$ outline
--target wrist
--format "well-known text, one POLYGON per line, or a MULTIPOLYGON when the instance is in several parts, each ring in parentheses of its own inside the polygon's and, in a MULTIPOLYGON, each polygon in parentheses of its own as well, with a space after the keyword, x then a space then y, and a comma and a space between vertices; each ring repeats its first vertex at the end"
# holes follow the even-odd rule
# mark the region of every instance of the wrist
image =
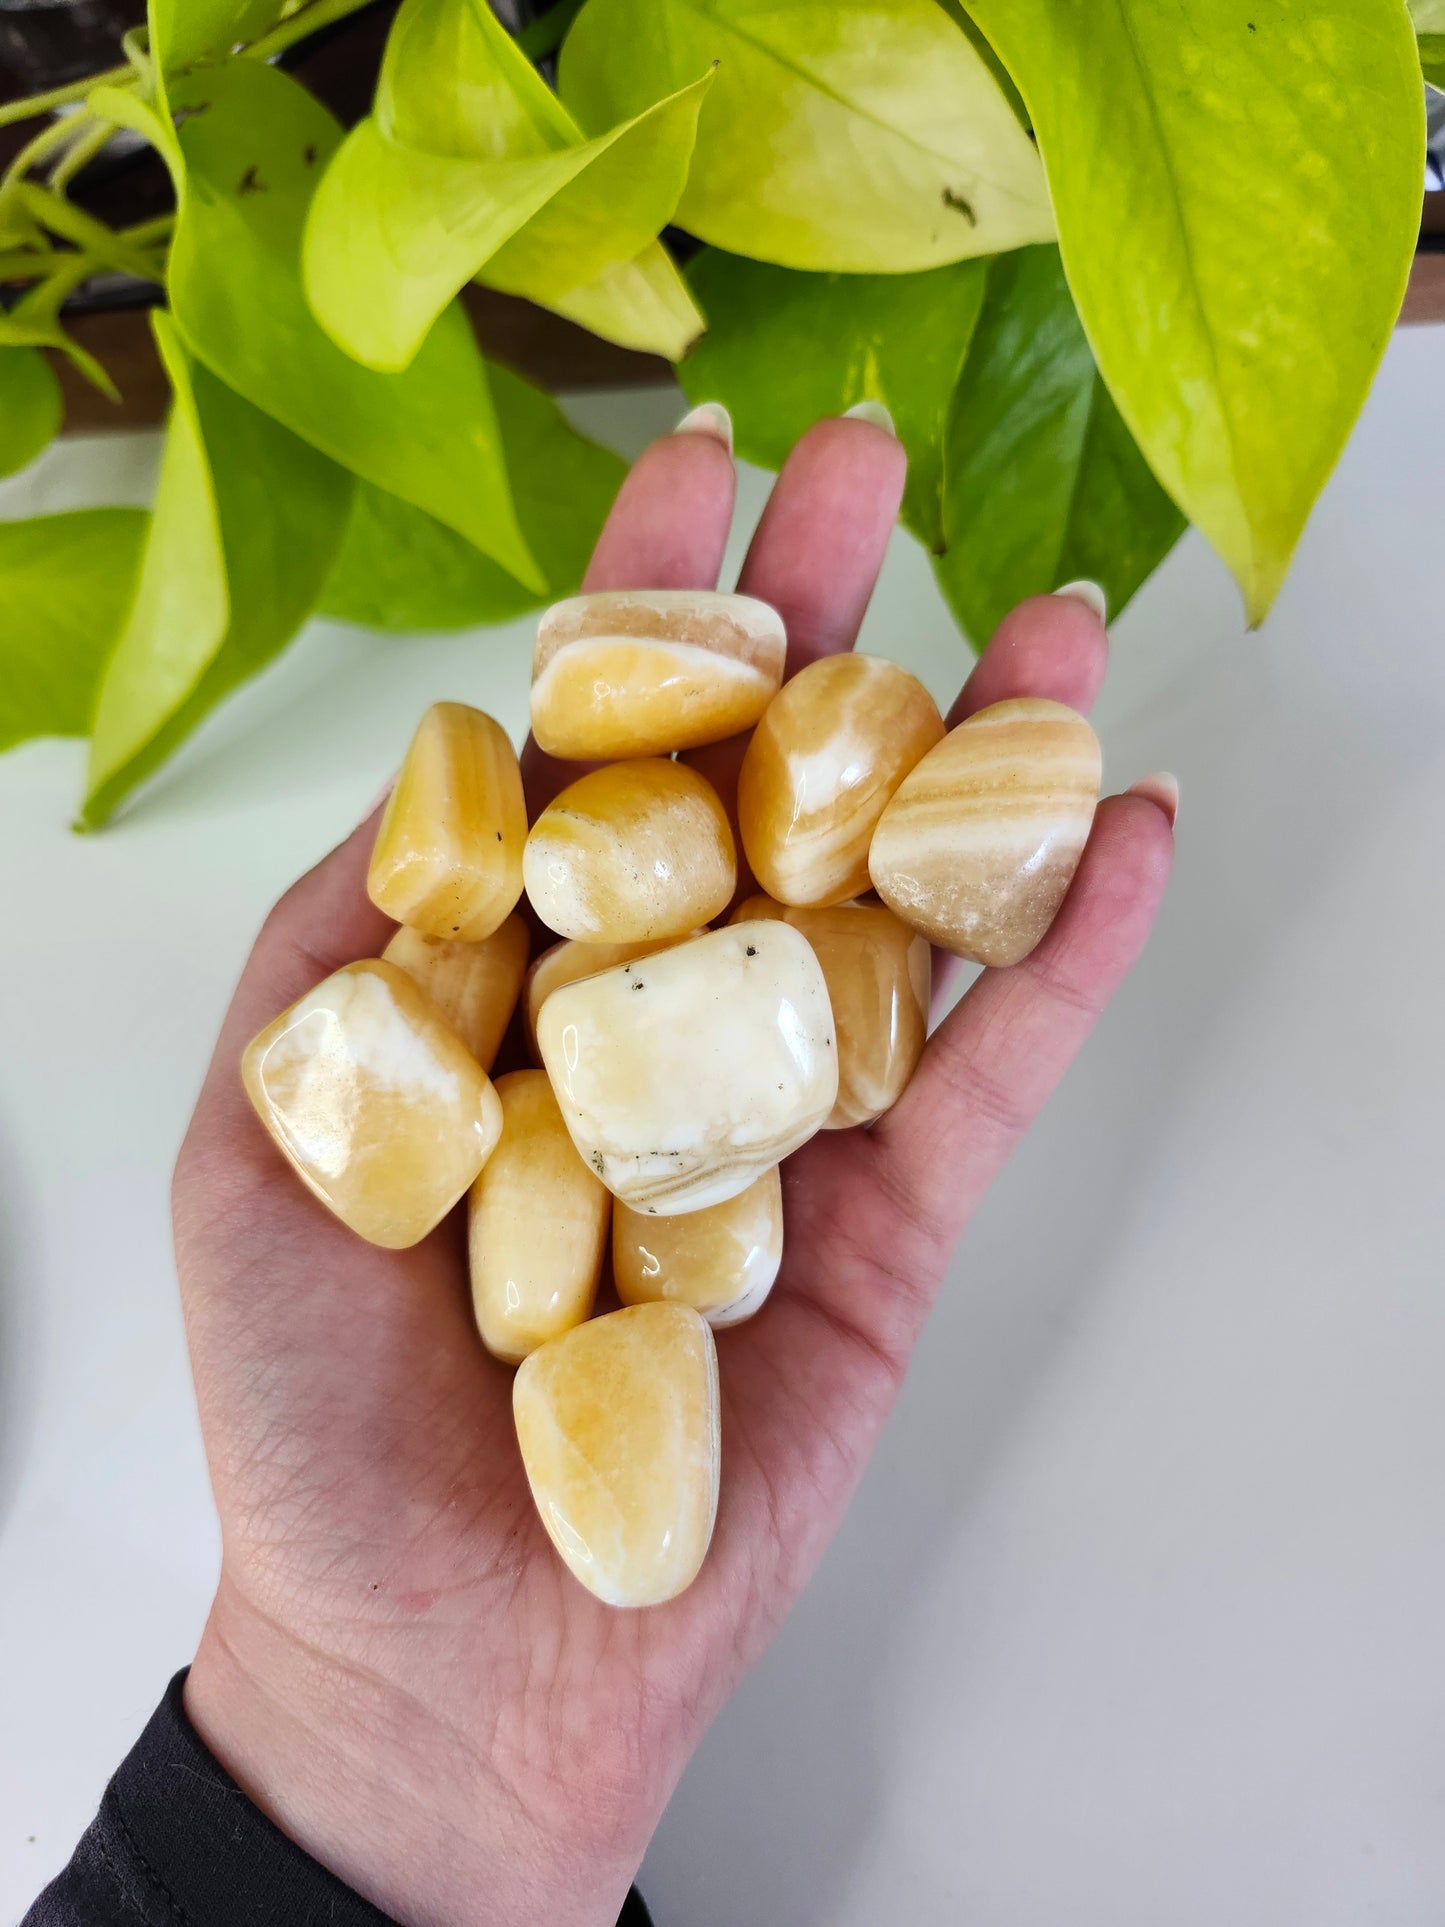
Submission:
POLYGON ((243 1600, 222 1581, 186 1684, 184 1706, 202 1741, 260 1811, 319 1863, 405 1927, 516 1927, 519 1922, 546 1921, 549 1927, 613 1927, 657 1815, 625 1810, 598 1818, 564 1786, 527 1784, 487 1747, 498 1722, 489 1708, 457 1708, 444 1720, 372 1668, 303 1642, 243 1600))

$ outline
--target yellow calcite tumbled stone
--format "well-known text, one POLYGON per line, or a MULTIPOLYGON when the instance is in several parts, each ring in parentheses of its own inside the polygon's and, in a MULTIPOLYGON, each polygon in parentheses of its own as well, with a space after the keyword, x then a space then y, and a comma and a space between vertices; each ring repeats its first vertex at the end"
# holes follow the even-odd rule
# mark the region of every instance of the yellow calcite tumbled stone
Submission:
POLYGON ((538 1045, 569 1130, 581 1154, 614 1193, 640 1212, 663 1215, 694 1211, 736 1195, 815 1133, 833 1109, 838 1087, 832 1016, 823 972, 807 940, 783 922, 759 921, 735 924, 562 987, 546 999, 538 1018, 538 1045))
POLYGON ((368 875, 368 891, 373 902, 389 916, 429 936, 479 941, 491 935, 516 906, 522 890, 521 859, 528 828, 518 759, 508 737, 492 717, 460 703, 438 703, 427 711, 413 738, 379 826, 368 875))
POLYGON ((589 942, 625 942, 681 936, 719 914, 730 900, 736 880, 735 848, 726 813, 707 780, 682 764, 657 758, 611 764, 589 773, 563 790, 540 814, 527 839, 522 865, 528 898, 542 921, 561 936, 589 942))
POLYGON ((680 937, 673 936, 625 943, 587 943, 566 939, 553 945, 536 958, 528 970, 522 993, 523 1021, 529 1048, 535 1061, 540 1061, 536 1036, 537 1015, 549 994, 564 985, 598 973, 602 970, 646 956, 700 933, 700 929, 680 937))
POLYGON ((502 1104, 484 1072, 405 971, 381 960, 367 960, 340 969, 271 1023, 248 1044, 241 1063, 245 1088, 261 1120, 307 1186, 349 1227, 370 1242, 390 1249, 412 1246, 429 1232, 466 1191, 496 1145, 502 1126, 502 1104))
POLYGON ((755 724, 780 684, 786 648, 783 624, 775 609, 751 597, 710 591, 672 589, 597 593, 569 598, 546 611, 538 627, 531 696, 531 725, 538 744, 552 755, 581 760, 608 760, 659 754, 720 740, 755 724))
POLYGON ((720 1466, 720 1418, 716 1351, 710 1327, 696 1311, 681 1305, 651 1304, 625 1308, 581 1325, 532 1352, 516 1373, 513 1390, 514 1417, 521 1455, 540 1518, 565 1564, 584 1587, 609 1606, 636 1608, 663 1603, 687 1589, 702 1565, 714 1529, 720 1466))
POLYGON ((904 780, 879 821, 869 857, 874 888, 896 913, 933 943, 988 966, 1008 966, 1028 955, 1047 932, 1063 901, 1090 832, 1102 777, 1098 739, 1086 719, 1063 704, 1040 698, 1015 698, 982 709, 949 733, 904 780))
POLYGON ((925 1045, 931 985, 930 944, 885 907, 870 901, 815 909, 780 905, 760 896, 747 899, 734 914, 734 920, 780 918, 801 932, 813 948, 827 983, 836 1029, 839 1097, 823 1128, 844 1128, 870 1122, 893 1106, 911 1079, 925 1045))
POLYGON ((761 888, 779 903, 830 906, 869 891, 868 852, 873 831, 887 802, 914 764, 944 736, 944 725, 932 697, 917 679, 891 661, 854 652, 821 657, 794 676, 772 701, 753 734, 739 771, 737 805, 741 838, 747 860, 761 888))
POLYGON ((430 937, 401 925, 382 953, 384 960, 398 965, 418 984, 485 1071, 491 1069, 517 1003, 528 963, 529 935, 524 918, 514 913, 489 937, 478 942, 430 937))
POLYGON ((776 1165, 735 1197, 701 1210, 667 1218, 639 1212, 618 1200, 613 1213, 613 1270, 618 1295, 625 1304, 666 1302, 690 1305, 716 1329, 736 1324, 754 1315, 766 1300, 780 1268, 783 1246, 783 1217, 780 1173, 776 1165))
POLYGON ((605 1256, 612 1199, 605 1186, 579 1156, 565 1125, 545 1071, 523 1070, 501 1076, 496 1085, 503 1118, 500 1140, 473 1186, 469 1197, 469 1255, 474 1312, 483 1342, 496 1357, 513 1363, 590 1316, 605 1256))

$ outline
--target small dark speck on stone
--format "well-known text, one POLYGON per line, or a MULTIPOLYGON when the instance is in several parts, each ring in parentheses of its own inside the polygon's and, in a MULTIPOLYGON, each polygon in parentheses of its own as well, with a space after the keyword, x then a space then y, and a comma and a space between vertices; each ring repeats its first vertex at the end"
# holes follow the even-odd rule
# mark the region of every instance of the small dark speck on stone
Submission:
POLYGON ((461 927, 458 925, 453 926, 453 931, 454 935, 458 933, 460 928, 461 927))
POLYGON ((746 954, 748 957, 752 957, 756 956, 757 952, 755 947, 749 944, 746 948, 746 954))
POLYGON ((496 840, 501 841, 503 840, 503 834, 499 828, 496 832, 496 840))
POLYGON ((635 980, 631 986, 634 991, 639 991, 645 989, 645 984, 643 980, 635 980))

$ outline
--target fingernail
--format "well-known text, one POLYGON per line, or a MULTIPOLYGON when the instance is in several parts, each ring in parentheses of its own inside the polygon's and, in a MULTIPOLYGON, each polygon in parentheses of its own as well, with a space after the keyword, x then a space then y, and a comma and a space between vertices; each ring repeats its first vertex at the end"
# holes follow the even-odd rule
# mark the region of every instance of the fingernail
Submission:
POLYGON ((1129 787, 1127 794, 1143 797, 1158 807, 1173 827, 1177 820, 1180 796, 1180 786, 1177 778, 1170 772, 1157 772, 1145 776, 1129 787))
POLYGON ((363 821, 370 817, 388 798, 395 786, 397 773, 393 773, 385 782, 363 812, 363 821))
POLYGON ((1107 600, 1104 591, 1100 585, 1088 579, 1080 579, 1058 587, 1053 592, 1056 596, 1077 601, 1090 609, 1097 617, 1101 624, 1107 624, 1107 600))
POLYGON ((674 434, 698 434, 708 436, 722 444, 729 454, 733 453, 733 425, 729 410, 719 402, 709 401, 690 409, 680 420, 673 431, 674 434))
POLYGON ((885 405, 872 398, 859 401, 844 412, 844 419, 861 420, 879 428, 896 438, 897 433, 892 414, 885 405))

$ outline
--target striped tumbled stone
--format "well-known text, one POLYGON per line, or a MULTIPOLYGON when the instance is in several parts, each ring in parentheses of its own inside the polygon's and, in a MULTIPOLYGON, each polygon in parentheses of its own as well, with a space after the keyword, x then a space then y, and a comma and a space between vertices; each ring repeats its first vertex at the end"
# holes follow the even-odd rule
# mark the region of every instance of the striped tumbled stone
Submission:
POLYGON ((988 966, 1008 966, 1027 956, 1047 932, 1068 891, 1091 826, 1101 782, 1101 757, 1097 737, 1087 720, 1063 704, 1040 698, 1014 698, 986 707, 955 728, 914 767, 888 804, 874 833, 868 869, 878 894, 901 918, 941 947, 988 966))

